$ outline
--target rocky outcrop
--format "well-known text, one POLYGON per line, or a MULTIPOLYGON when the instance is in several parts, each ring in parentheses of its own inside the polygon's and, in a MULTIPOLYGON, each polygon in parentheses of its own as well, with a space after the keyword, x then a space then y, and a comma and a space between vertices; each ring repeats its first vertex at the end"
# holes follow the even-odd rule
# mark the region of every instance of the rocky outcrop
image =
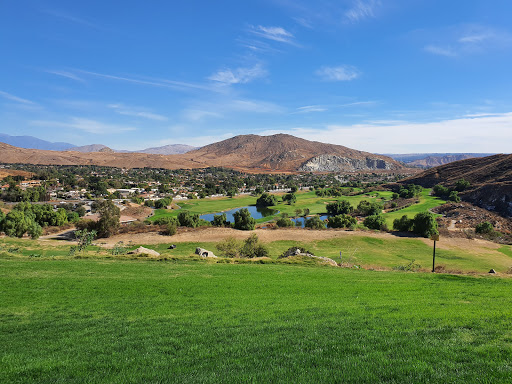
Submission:
POLYGON ((368 157, 361 159, 343 157, 335 155, 321 155, 310 159, 299 168, 299 171, 310 172, 330 172, 372 170, 389 170, 396 169, 395 165, 382 159, 368 157))
POLYGON ((217 256, 213 254, 213 252, 207 250, 199 247, 197 247, 195 253, 199 255, 204 258, 217 258, 217 256))
POLYGON ((151 249, 146 248, 141 246, 141 247, 138 248, 130 252, 127 253, 130 254, 136 254, 154 256, 160 256, 160 253, 151 249))

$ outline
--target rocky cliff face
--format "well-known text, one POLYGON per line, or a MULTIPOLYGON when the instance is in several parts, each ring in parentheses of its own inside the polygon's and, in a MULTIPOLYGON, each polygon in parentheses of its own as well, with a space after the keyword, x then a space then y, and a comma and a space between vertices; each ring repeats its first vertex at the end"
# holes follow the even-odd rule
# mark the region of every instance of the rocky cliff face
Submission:
POLYGON ((310 172, 330 172, 353 171, 380 170, 389 170, 396 169, 395 164, 390 163, 382 159, 368 157, 361 159, 350 158, 333 155, 321 155, 310 159, 303 164, 299 169, 299 171, 310 172))

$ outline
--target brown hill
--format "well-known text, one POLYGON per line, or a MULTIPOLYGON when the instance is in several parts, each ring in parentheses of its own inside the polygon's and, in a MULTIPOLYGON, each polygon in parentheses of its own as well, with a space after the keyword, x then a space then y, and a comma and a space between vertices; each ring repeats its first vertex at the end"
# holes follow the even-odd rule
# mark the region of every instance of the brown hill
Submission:
POLYGON ((416 176, 403 181, 403 183, 412 183, 421 185, 425 187, 432 187, 437 184, 441 184, 448 187, 453 187, 457 181, 463 178, 471 183, 470 188, 460 194, 461 198, 474 204, 487 209, 498 211, 508 216, 512 216, 512 155, 500 154, 481 158, 473 158, 454 162, 427 170, 416 176))
POLYGON ((472 158, 476 156, 469 154, 461 154, 459 155, 432 156, 428 156, 422 159, 419 159, 408 163, 409 166, 412 166, 424 168, 430 168, 438 166, 447 164, 452 162, 472 158))
POLYGON ((343 146, 310 141, 284 134, 271 135, 273 136, 242 135, 209 145, 187 153, 184 157, 209 165, 263 170, 268 171, 317 171, 321 172, 338 171, 349 171, 383 169, 395 170, 404 168, 399 163, 388 157, 355 150, 343 146))
POLYGON ((254 171, 278 171, 283 172, 308 171, 317 171, 322 172, 339 171, 396 170, 403 169, 402 165, 388 157, 355 150, 342 146, 309 141, 292 136, 279 134, 271 136, 243 135, 209 145, 182 155, 158 155, 138 153, 97 152, 85 153, 70 151, 51 151, 23 149, 0 143, 0 162, 7 163, 49 164, 62 165, 96 165, 126 168, 140 168, 144 167, 173 169, 186 168, 199 168, 215 166, 254 171))

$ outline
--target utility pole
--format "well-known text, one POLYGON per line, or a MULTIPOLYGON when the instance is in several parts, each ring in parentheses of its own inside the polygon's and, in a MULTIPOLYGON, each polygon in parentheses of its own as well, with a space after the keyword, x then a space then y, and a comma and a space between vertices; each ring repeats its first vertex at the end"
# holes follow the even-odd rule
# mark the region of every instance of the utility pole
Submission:
POLYGON ((433 250, 433 260, 432 271, 434 274, 435 270, 435 259, 436 243, 439 239, 439 234, 435 234, 430 237, 430 239, 434 241, 433 250))

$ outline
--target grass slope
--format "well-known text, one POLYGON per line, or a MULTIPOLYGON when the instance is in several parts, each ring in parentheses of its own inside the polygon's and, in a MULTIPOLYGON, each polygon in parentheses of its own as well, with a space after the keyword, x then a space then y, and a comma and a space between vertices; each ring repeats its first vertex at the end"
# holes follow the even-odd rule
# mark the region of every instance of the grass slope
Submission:
POLYGON ((23 383, 174 382, 178 383, 217 382, 268 382, 423 383, 432 382, 455 383, 508 383, 512 374, 512 281, 508 279, 366 271, 329 268, 269 265, 236 265, 133 261, 41 260, 0 257, 0 329, 1 355, 0 382, 23 383))

